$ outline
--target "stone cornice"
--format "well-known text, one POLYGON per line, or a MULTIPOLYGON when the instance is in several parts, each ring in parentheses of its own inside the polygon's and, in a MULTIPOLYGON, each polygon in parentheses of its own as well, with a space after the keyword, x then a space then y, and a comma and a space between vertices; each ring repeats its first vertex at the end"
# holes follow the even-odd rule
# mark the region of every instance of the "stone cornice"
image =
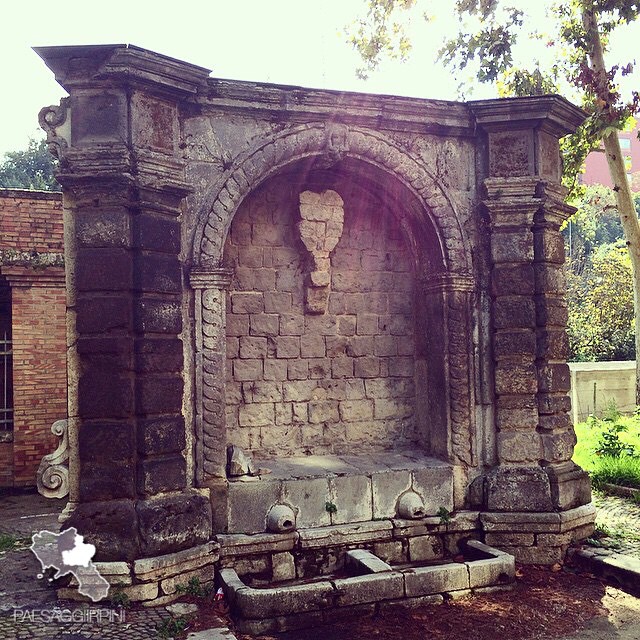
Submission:
POLYGON ((211 73, 208 69, 180 61, 136 46, 123 44, 93 45, 38 47, 33 49, 54 73, 58 82, 68 91, 77 86, 82 86, 90 81, 94 86, 98 80, 117 80, 121 82, 151 86, 160 91, 175 94, 195 94, 211 73))
POLYGON ((425 133, 470 136, 474 134, 474 120, 465 103, 332 90, 324 90, 291 86, 213 78, 208 81, 207 97, 202 99, 203 106, 222 110, 277 115, 279 120, 287 120, 291 122, 307 122, 311 119, 320 121, 327 120, 366 125, 379 130, 398 130, 425 133))
POLYGON ((585 121, 586 113, 561 96, 557 95, 538 96, 472 101, 466 103, 474 115, 479 127, 488 132, 527 128, 544 127, 559 137, 572 133, 585 121))

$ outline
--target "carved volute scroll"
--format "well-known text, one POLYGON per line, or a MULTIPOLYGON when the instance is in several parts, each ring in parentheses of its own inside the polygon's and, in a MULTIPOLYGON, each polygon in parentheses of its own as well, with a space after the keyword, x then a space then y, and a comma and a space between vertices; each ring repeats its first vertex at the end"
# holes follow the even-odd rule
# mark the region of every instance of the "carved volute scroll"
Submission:
POLYGON ((311 257, 311 267, 307 280, 305 302, 307 312, 313 314, 322 314, 326 312, 331 283, 330 260, 329 256, 342 236, 344 219, 343 201, 339 194, 331 190, 326 190, 321 193, 305 191, 299 195, 301 221, 297 224, 300 236, 311 257))
POLYGON ((69 470, 68 466, 69 454, 68 427, 68 421, 65 419, 54 422, 51 428, 52 433, 61 439, 59 444, 54 452, 43 457, 37 470, 36 479, 38 492, 46 498, 63 498, 69 494, 69 470))

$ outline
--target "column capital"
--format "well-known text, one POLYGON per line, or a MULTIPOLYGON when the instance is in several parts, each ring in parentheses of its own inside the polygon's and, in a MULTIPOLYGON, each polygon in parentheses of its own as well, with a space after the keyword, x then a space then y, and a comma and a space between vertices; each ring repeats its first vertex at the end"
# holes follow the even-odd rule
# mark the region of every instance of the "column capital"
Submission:
POLYGON ((228 289, 230 285, 233 271, 227 268, 214 268, 212 269, 193 269, 189 275, 189 280, 190 286, 194 289, 208 289, 212 288, 219 289, 228 289))

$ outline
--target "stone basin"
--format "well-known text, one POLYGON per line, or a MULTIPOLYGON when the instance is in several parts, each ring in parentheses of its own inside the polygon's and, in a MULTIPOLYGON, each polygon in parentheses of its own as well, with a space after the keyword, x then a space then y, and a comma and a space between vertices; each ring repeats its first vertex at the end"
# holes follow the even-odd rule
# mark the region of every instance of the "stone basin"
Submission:
POLYGON ((264 588, 249 587, 232 568, 222 569, 218 576, 240 633, 260 634, 302 628, 335 621, 341 617, 363 614, 373 614, 382 607, 391 605, 414 606, 418 604, 439 602, 489 588, 508 588, 515 579, 515 560, 513 556, 474 540, 468 540, 464 549, 467 560, 460 562, 451 562, 428 566, 407 566, 394 568, 367 550, 359 549, 348 551, 346 567, 351 576, 338 579, 332 576, 289 584, 278 584, 264 588))

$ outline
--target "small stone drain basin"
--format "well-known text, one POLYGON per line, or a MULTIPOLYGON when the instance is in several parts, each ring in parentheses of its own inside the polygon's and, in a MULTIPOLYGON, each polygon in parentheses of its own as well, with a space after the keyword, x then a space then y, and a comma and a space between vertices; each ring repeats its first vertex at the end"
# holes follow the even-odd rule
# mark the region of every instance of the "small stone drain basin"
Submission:
POLYGON ((335 621, 339 613, 349 614, 373 612, 381 603, 413 605, 422 602, 434 602, 472 590, 512 584, 515 577, 515 560, 513 556, 473 540, 466 542, 465 555, 473 559, 462 562, 453 562, 431 566, 405 566, 395 569, 368 551, 359 549, 347 552, 346 565, 354 575, 350 577, 318 579, 312 581, 262 588, 256 588, 246 585, 232 568, 222 569, 219 574, 223 589, 239 631, 243 633, 256 634, 291 630, 335 621))

